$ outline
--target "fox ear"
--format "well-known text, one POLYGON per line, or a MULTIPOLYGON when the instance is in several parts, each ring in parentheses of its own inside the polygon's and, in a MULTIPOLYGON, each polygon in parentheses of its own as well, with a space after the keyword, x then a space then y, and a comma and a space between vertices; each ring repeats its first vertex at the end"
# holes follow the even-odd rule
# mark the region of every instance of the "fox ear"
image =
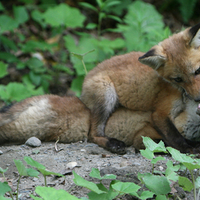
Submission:
POLYGON ((162 54, 161 54, 157 51, 157 47, 159 50, 159 46, 155 46, 154 48, 150 50, 146 53, 143 56, 139 57, 139 61, 142 63, 147 65, 153 68, 153 69, 157 69, 161 66, 163 66, 166 60, 166 57, 162 54))
POLYGON ((190 44, 193 48, 198 48, 200 45, 200 23, 194 26, 189 29, 189 33, 191 37, 190 44))

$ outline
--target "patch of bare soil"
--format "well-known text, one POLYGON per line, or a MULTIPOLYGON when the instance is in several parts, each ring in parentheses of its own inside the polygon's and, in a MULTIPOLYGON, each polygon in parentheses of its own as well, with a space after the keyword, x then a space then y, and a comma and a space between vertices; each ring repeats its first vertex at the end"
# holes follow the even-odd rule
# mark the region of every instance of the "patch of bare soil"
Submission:
MULTIPOLYGON (((151 171, 152 167, 150 161, 142 157, 140 153, 135 153, 135 149, 132 147, 127 148, 127 153, 124 155, 120 155, 114 154, 99 147, 96 144, 84 142, 77 142, 79 143, 65 144, 57 144, 57 148, 62 150, 56 152, 54 143, 42 143, 41 147, 34 148, 24 145, 19 145, 1 146, 0 149, 3 153, 0 157, 0 166, 4 169, 8 167, 8 170, 5 174, 12 186, 13 191, 16 191, 18 177, 17 170, 13 161, 13 159, 18 159, 23 161, 24 156, 29 156, 40 163, 47 167, 48 170, 60 173, 65 174, 65 178, 48 177, 47 182, 48 185, 58 189, 63 189, 78 197, 87 197, 88 190, 75 185, 73 181, 73 175, 67 167, 69 162, 77 162, 77 166, 73 170, 85 179, 90 181, 97 182, 97 180, 90 177, 89 174, 92 168, 99 168, 101 175, 108 174, 115 174, 118 180, 125 182, 132 182, 139 183, 137 176, 138 172, 143 173, 151 171)), ((20 187, 19 191, 21 200, 31 199, 29 196, 37 185, 43 186, 44 184, 43 176, 39 174, 39 178, 23 177, 20 182, 20 187)), ((193 200, 192 193, 187 193, 180 189, 176 188, 180 199, 193 200)), ((156 165, 156 170, 165 171, 165 163, 172 158, 167 155, 162 155, 167 160, 163 161, 159 161, 156 165)), ((117 199, 130 200, 136 199, 134 197, 127 195, 117 199)), ((110 181, 105 181, 102 183, 108 186, 110 181)))

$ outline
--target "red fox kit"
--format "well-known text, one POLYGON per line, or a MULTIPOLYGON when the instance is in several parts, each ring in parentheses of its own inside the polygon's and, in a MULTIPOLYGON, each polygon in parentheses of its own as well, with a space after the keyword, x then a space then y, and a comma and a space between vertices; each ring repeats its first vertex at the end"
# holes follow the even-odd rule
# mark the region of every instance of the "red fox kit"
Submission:
MULTIPOLYGON (((200 23, 193 27, 172 36, 155 46, 145 54, 138 52, 132 52, 124 55, 116 56, 99 64, 98 66, 89 72, 84 81, 81 99, 91 111, 91 127, 90 136, 91 140, 101 146, 117 152, 124 148, 125 144, 112 138, 106 137, 105 132, 105 126, 109 117, 119 105, 131 110, 138 111, 148 111, 152 112, 153 128, 163 139, 167 144, 180 150, 186 152, 193 151, 194 146, 183 138, 172 122, 175 117, 184 109, 184 97, 187 96, 195 101, 200 101, 200 29, 200 23)), ((140 134, 142 135, 142 131, 148 132, 148 128, 144 127, 140 134)))
POLYGON ((81 140, 89 135, 89 139, 101 146, 108 149, 113 152, 123 153, 126 145, 133 145, 139 149, 143 147, 141 136, 148 136, 155 140, 159 139, 163 139, 166 144, 185 152, 200 152, 199 143, 192 142, 182 136, 192 139, 189 134, 194 135, 198 129, 196 122, 199 122, 199 116, 194 113, 189 112, 190 109, 198 106, 191 101, 200 101, 200 39, 200 24, 174 35, 155 46, 151 50, 145 54, 140 52, 133 52, 123 55, 114 57, 101 63, 95 68, 89 72, 84 81, 81 99, 83 103, 77 97, 69 98, 63 98, 52 95, 47 95, 29 98, 3 111, 0 115, 0 144, 8 141, 21 142, 29 137, 34 135, 43 140, 49 141, 54 140, 59 136, 61 142, 69 142, 81 140), (191 130, 192 125, 196 127, 191 130))

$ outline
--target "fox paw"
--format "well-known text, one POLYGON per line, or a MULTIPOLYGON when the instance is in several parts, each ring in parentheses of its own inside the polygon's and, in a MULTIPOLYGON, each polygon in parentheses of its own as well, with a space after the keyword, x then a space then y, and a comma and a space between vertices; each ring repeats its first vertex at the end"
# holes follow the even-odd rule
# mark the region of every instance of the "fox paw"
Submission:
POLYGON ((106 144, 106 148, 113 153, 121 154, 125 154, 126 152, 126 147, 125 143, 114 138, 108 138, 108 142, 106 144))

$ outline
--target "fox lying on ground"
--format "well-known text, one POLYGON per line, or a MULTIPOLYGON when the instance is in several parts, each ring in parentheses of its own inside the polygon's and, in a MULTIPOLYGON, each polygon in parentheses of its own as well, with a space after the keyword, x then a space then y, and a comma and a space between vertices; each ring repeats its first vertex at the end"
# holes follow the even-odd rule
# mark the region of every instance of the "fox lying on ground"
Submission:
MULTIPOLYGON (((8 108, 3 110, 0 115, 0 144, 8 141, 21 142, 29 137, 34 135, 41 139, 46 141, 55 140, 59 137, 61 142, 72 142, 80 140, 87 136, 93 142, 116 153, 123 153, 126 145, 132 145, 138 149, 143 147, 141 136, 148 136, 155 140, 163 140, 168 145, 178 149, 183 152, 200 153, 200 148, 199 143, 191 141, 182 136, 186 136, 190 139, 192 139, 191 135, 195 135, 198 128, 199 117, 194 109, 197 105, 193 102, 200 101, 200 52, 199 48, 200 44, 200 23, 193 27, 172 36, 155 46, 145 54, 140 52, 132 52, 124 55, 116 56, 99 64, 98 66, 89 72, 84 81, 81 98, 82 102, 77 98, 73 97, 63 98, 51 95, 47 95, 29 98, 8 108), (191 114, 191 109, 194 110, 191 114)), ((198 106, 197 111, 199 115, 200 108, 198 106)))

